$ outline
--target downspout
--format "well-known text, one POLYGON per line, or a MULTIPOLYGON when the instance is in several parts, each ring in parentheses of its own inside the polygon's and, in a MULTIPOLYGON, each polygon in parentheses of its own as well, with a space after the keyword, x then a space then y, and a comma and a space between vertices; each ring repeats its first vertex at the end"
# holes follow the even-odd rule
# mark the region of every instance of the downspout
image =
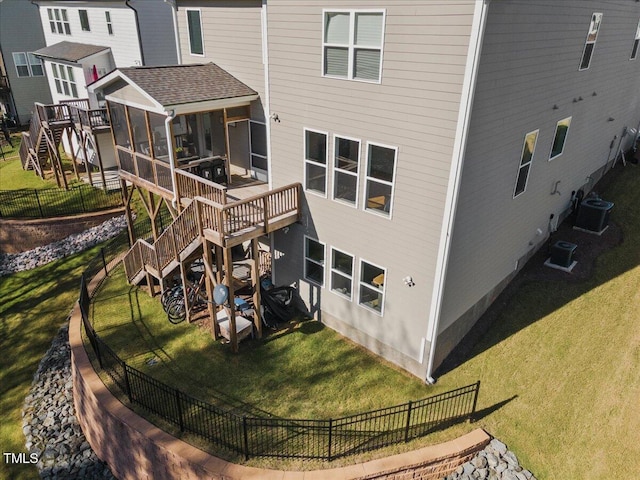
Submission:
POLYGON ((140 50, 140 54, 141 64, 145 66, 144 51, 142 39, 140 28, 139 18, 137 10, 133 6, 129 5, 131 0, 125 0, 125 5, 133 11, 135 20, 137 34, 140 50))
POLYGON ((177 10, 178 10, 177 4, 176 0, 164 0, 165 3, 169 4, 172 10, 172 18, 173 22, 175 45, 176 45, 177 63, 178 65, 182 64, 181 55, 181 49, 178 28, 177 10))
POLYGON ((172 181, 173 193, 172 207, 178 210, 178 202, 177 187, 175 167, 175 152, 174 150, 171 123, 175 117, 175 110, 171 110, 166 112, 167 116, 165 120, 165 130, 166 134, 169 158, 169 162, 172 181))
POLYGON ((267 0, 262 0, 261 17, 262 51, 262 55, 264 79, 264 103, 263 107, 266 127, 267 145, 267 167, 268 183, 269 189, 273 189, 271 143, 271 125, 270 96, 269 64, 268 45, 268 23, 267 0))
POLYGON ((433 377, 434 363, 446 277, 446 269, 449 257, 457 203, 472 109, 481 51, 490 0, 476 0, 463 86, 450 172, 438 254, 435 279, 429 316, 429 326, 427 334, 430 344, 430 348, 426 374, 426 382, 432 385, 436 381, 433 377))

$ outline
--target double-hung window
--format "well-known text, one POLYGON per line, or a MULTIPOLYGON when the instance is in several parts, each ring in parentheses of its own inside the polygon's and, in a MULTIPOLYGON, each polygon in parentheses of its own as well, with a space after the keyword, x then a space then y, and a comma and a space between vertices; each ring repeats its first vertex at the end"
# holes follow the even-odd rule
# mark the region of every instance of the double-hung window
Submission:
POLYGON ((393 198, 397 152, 396 148, 372 143, 368 143, 367 148, 367 166, 365 180, 365 194, 364 209, 389 217, 391 213, 393 198))
POLYGON ((345 11, 324 11, 323 46, 323 75, 333 77, 374 82, 380 82, 381 78, 385 15, 384 11, 349 10, 345 11))
POLYGON ((563 152, 568 132, 571 122, 572 116, 564 119, 557 122, 554 138, 550 155, 549 160, 551 160, 561 155, 563 152))
POLYGON ((331 252, 331 290, 336 293, 350 300, 352 299, 353 278, 354 260, 353 256, 332 247, 331 252))
POLYGON ((109 11, 105 11, 105 17, 107 29, 109 35, 113 35, 114 34, 112 21, 111 19, 111 15, 109 11))
POLYGON ((358 179, 358 173, 360 150, 360 141, 338 136, 334 136, 334 158, 333 199, 344 202, 353 206, 357 206, 358 179))
POLYGON ((82 31, 90 31, 90 27, 89 23, 88 12, 87 10, 79 10, 78 12, 82 31))
POLYGON ((533 157, 537 141, 539 130, 537 130, 527 134, 525 137, 518 172, 514 195, 514 199, 525 191, 533 157))
POLYGON ((52 70, 57 93, 78 98, 78 93, 73 70, 71 66, 53 63, 52 64, 52 70))
POLYGON ((638 49, 640 45, 640 22, 639 20, 635 35, 632 51, 630 58, 630 60, 633 60, 637 57, 638 49))
POLYGON ((53 33, 71 35, 70 24, 68 18, 66 9, 54 8, 47 8, 47 13, 50 25, 51 32, 53 33))
POLYGON ((192 55, 204 55, 203 39, 201 18, 201 14, 200 10, 186 9, 187 23, 189 39, 190 53, 192 55))
POLYGON ((12 54, 18 77, 41 76, 44 76, 44 70, 42 60, 29 52, 15 52, 12 54))
POLYGON ((384 287, 385 281, 386 269, 385 269, 361 259, 360 264, 359 297, 359 304, 382 315, 384 307, 384 298, 385 292, 384 287))
POLYGON ((584 70, 589 68, 596 42, 603 15, 602 13, 593 13, 592 15, 588 33, 583 52, 580 65, 579 70, 584 70))
POLYGON ((319 286, 323 286, 324 282, 325 249, 325 244, 306 236, 304 238, 304 278, 309 281, 319 286))
POLYGON ((327 155, 328 157, 327 142, 328 137, 327 133, 304 129, 304 163, 305 167, 304 176, 304 180, 305 190, 326 196, 327 182, 327 155))

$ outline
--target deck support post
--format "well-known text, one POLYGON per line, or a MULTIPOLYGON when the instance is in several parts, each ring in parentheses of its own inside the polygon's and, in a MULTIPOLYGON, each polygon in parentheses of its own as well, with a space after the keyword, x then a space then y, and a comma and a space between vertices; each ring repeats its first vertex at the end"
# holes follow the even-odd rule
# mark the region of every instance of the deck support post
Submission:
POLYGON ((257 338, 262 338, 262 324, 260 316, 260 281, 259 262, 260 260, 259 255, 258 238, 256 237, 251 240, 251 255, 252 259, 251 268, 251 275, 253 290, 254 322, 257 338))
POLYGON ((229 332, 232 351, 236 354, 238 351, 238 343, 236 327, 235 310, 235 303, 234 301, 235 297, 233 277, 233 262, 231 248, 226 246, 224 249, 225 283, 228 289, 228 305, 227 312, 229 320, 229 332))

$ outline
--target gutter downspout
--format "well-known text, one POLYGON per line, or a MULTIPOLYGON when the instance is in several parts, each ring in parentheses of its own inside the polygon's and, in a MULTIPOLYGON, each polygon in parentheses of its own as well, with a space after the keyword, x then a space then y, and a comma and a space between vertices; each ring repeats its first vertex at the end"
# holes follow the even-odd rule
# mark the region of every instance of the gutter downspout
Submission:
POLYGON ((140 55, 142 66, 146 65, 144 57, 144 51, 141 33, 140 28, 139 18, 137 10, 133 6, 129 5, 131 0, 125 0, 125 5, 134 12, 135 23, 136 25, 137 34, 140 50, 140 55))
POLYGON ((165 3, 169 4, 172 10, 172 15, 174 34, 176 48, 177 60, 177 64, 180 65, 182 64, 181 53, 181 49, 178 28, 177 10, 178 10, 177 4, 176 0, 164 0, 165 3))
POLYGON ((178 204, 177 185, 175 167, 175 154, 174 150, 171 123, 175 117, 175 110, 171 110, 166 112, 167 116, 165 120, 165 129, 167 141, 169 157, 170 171, 172 180, 173 194, 172 206, 178 211, 178 204))
POLYGON ((474 95, 486 22, 490 0, 476 0, 463 86, 451 167, 445 204, 444 219, 440 238, 435 280, 429 315, 429 328, 427 334, 430 344, 430 348, 426 376, 426 382, 433 385, 436 381, 432 376, 434 368, 434 362, 446 277, 446 268, 448 263, 451 246, 451 242, 464 159, 474 95))
POLYGON ((266 128, 267 144, 267 176, 269 189, 273 189, 273 183, 271 163, 272 156, 271 153, 271 125, 270 96, 269 64, 268 45, 268 33, 267 0, 262 0, 261 16, 262 42, 262 54, 264 81, 265 95, 263 108, 264 112, 266 128))

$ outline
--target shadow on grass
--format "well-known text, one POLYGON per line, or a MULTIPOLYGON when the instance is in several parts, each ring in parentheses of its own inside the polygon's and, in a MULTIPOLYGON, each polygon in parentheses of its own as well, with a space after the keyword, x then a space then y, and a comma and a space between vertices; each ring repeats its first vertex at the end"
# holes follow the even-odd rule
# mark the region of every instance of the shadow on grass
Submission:
POLYGON ((599 236, 573 229, 574 217, 570 216, 560 225, 548 244, 557 240, 565 240, 578 245, 577 254, 578 268, 583 271, 567 273, 544 266, 544 262, 549 256, 548 249, 543 247, 533 256, 437 369, 435 375, 439 377, 455 369, 464 363, 594 289, 633 269, 640 264, 640 255, 636 246, 640 238, 640 217, 635 213, 640 202, 640 172, 635 168, 619 168, 610 172, 593 188, 601 197, 615 204, 610 223, 610 228, 599 236))

